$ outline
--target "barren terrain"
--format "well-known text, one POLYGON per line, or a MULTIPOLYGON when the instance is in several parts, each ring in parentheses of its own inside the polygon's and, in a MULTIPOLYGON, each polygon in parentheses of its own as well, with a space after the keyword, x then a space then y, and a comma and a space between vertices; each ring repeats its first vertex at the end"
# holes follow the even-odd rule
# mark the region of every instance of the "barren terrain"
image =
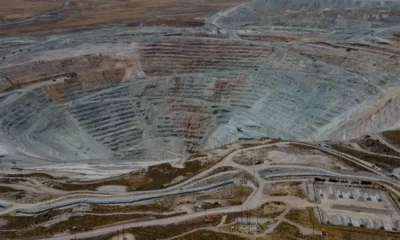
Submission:
MULTIPOLYGON (((289 1, 281 4, 272 0, 265 2, 256 0, 242 5, 237 2, 215 1, 209 5, 208 1, 162 2, 135 3, 128 1, 118 3, 94 2, 87 5, 90 10, 62 21, 89 26, 92 20, 114 22, 106 16, 123 18, 124 14, 117 11, 140 11, 150 14, 147 8, 162 8, 162 12, 154 10, 161 19, 163 10, 171 14, 186 13, 172 6, 193 8, 207 6, 201 13, 210 13, 202 19, 205 26, 177 28, 173 25, 159 26, 144 23, 140 26, 118 26, 74 33, 29 37, 5 38, 1 39, 0 62, 1 152, 8 157, 2 163, 19 167, 68 163, 74 163, 72 168, 82 160, 86 163, 105 166, 110 163, 134 163, 130 170, 141 167, 142 162, 178 161, 194 152, 209 150, 236 141, 247 141, 267 136, 284 139, 311 141, 336 140, 349 140, 400 126, 399 95, 400 74, 399 43, 397 40, 400 4, 396 1, 380 1, 381 5, 370 3, 361 6, 349 0, 341 0, 335 5, 325 2, 320 5, 295 4, 289 1), (314 26, 307 24, 299 12, 307 12, 309 22, 323 24, 314 26), (89 17, 100 9, 108 9, 101 18, 89 17), (341 21, 331 21, 330 15, 345 19, 347 24, 341 21), (356 14, 348 15, 343 9, 351 9, 356 14), (16 162, 15 155, 23 155, 16 162), (292 23, 292 18, 297 19, 297 24, 292 23), (372 15, 377 10, 381 15, 372 15), (139 7, 129 6, 136 3, 139 7)), ((5 27, 10 34, 25 25, 21 24, 5 27)), ((29 24, 40 27, 40 21, 34 18, 29 24)), ((64 25, 52 21, 52 26, 62 29, 64 25)), ((80 7, 68 1, 67 6, 80 7)), ((160 19, 147 16, 146 20, 160 19)))
POLYGON ((400 226, 400 34, 400 0, 255 0, 251 1, 199 0, 122 0, 10 1, 0 0, 0 239, 50 239, 54 240, 87 239, 319 239, 398 239, 400 226))
POLYGON ((36 1, 22 0, 13 1, 1 0, 0 3, 2 7, 0 11, 0 34, 3 35, 13 36, 17 34, 23 34, 36 35, 46 33, 53 33, 69 31, 76 31, 80 29, 118 25, 127 26, 136 26, 143 25, 147 26, 156 25, 164 25, 181 27, 200 26, 204 25, 206 18, 217 12, 240 4, 249 0, 232 0, 228 1, 220 0, 126 0, 119 1, 91 0, 78 1, 74 0, 53 1, 49 0, 40 0, 36 1))

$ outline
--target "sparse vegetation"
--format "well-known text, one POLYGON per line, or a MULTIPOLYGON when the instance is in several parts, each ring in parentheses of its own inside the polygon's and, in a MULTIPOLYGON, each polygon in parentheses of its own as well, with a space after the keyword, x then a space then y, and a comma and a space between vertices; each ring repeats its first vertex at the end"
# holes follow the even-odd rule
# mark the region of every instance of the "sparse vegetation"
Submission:
POLYGON ((260 137, 259 140, 260 141, 266 141, 272 139, 266 136, 262 136, 264 137, 260 137))
MULTIPOLYGON (((208 219, 202 218, 195 219, 181 224, 174 224, 162 226, 145 227, 125 229, 125 232, 128 233, 134 234, 136 240, 152 240, 168 238, 187 232, 191 230, 203 227, 211 226, 215 226, 219 224, 221 220, 222 216, 220 215, 210 215, 206 217, 208 219)), ((106 234, 102 236, 91 238, 87 238, 83 240, 108 240, 112 238, 117 233, 112 233, 110 234, 106 234)))
POLYGON ((195 153, 189 156, 188 159, 189 160, 198 158, 202 157, 206 157, 209 155, 205 153, 197 152, 199 153, 195 153))
POLYGON ((101 186, 108 185, 116 185, 125 186, 128 191, 139 191, 160 189, 183 181, 198 174, 214 165, 217 161, 207 161, 203 162, 198 160, 194 160, 190 161, 186 161, 183 168, 178 168, 174 167, 169 163, 165 163, 157 165, 151 166, 145 171, 137 172, 129 174, 116 178, 110 180, 98 181, 90 183, 82 182, 70 183, 56 182, 52 182, 48 185, 57 189, 69 191, 74 191, 87 190, 94 191, 101 186), (173 183, 171 182, 179 176, 183 176, 181 180, 173 183))
POLYGON ((249 148, 259 146, 263 144, 261 143, 255 142, 257 143, 243 143, 241 146, 244 148, 249 148))
POLYGON ((21 191, 10 187, 2 186, 0 186, 0 193, 6 193, 19 191, 21 191))
POLYGON ((25 182, 29 180, 22 178, 0 178, 0 183, 3 184, 12 184, 21 182, 25 182))
POLYGON ((230 171, 237 170, 236 168, 229 166, 221 166, 223 167, 219 167, 215 169, 208 174, 207 175, 206 177, 214 175, 218 173, 230 171))
MULTIPOLYGON (((148 219, 157 219, 171 217, 180 215, 183 213, 175 213, 167 215, 139 214, 131 213, 133 214, 97 215, 72 216, 66 221, 59 221, 49 227, 37 226, 38 224, 46 222, 53 219, 66 211, 58 210, 59 211, 49 212, 36 216, 7 216, 4 218, 8 221, 3 229, 10 230, 16 229, 25 236, 36 237, 52 236, 56 233, 67 231, 74 232, 80 232, 92 230, 94 228, 101 226, 112 224, 123 221, 139 219, 142 221, 148 219)), ((0 232, 0 238, 3 237, 7 239, 17 238, 17 232, 10 231, 8 232, 0 232)))
POLYGON ((319 235, 303 235, 297 227, 283 221, 275 228, 272 234, 274 236, 278 238, 279 239, 297 239, 316 240, 323 240, 324 238, 323 236, 319 235))
POLYGON ((258 140, 263 142, 264 141, 271 140, 267 143, 269 144, 272 144, 280 142, 284 142, 285 141, 280 139, 274 138, 272 138, 264 136, 265 137, 262 137, 258 140))
POLYGON ((121 176, 121 177, 109 180, 100 181, 92 182, 73 182, 75 183, 48 181, 47 184, 48 186, 56 189, 68 191, 96 191, 99 187, 107 185, 113 185, 128 186, 132 183, 130 179, 136 179, 139 175, 140 177, 140 173, 130 173, 132 174, 121 176))
POLYGON ((227 216, 226 223, 230 223, 234 222, 235 219, 240 217, 245 218, 249 217, 270 218, 275 218, 282 214, 285 211, 286 207, 284 203, 282 202, 268 202, 263 204, 263 205, 256 209, 250 210, 243 209, 243 211, 241 212, 236 212, 227 214, 227 216))
POLYGON ((393 39, 399 41, 400 41, 400 32, 396 32, 398 33, 393 33, 392 36, 393 39))
POLYGON ((326 239, 337 239, 344 240, 363 239, 392 240, 400 238, 400 234, 397 232, 393 232, 373 229, 354 227, 335 225, 323 224, 319 222, 314 213, 314 208, 309 207, 305 209, 291 209, 285 217, 286 218, 292 221, 309 228, 313 228, 320 231, 324 230, 327 234, 326 239))
POLYGON ((204 163, 198 160, 184 162, 184 168, 176 168, 167 163, 159 164, 161 165, 150 166, 144 175, 140 176, 143 180, 141 185, 130 184, 127 189, 132 191, 137 190, 141 191, 148 190, 160 189, 170 185, 171 181, 179 176, 183 176, 183 179, 181 181, 174 183, 176 184, 196 175, 212 166, 216 163, 211 161, 204 163))
POLYGON ((67 177, 55 177, 49 174, 43 173, 30 173, 28 174, 8 174, 4 177, 15 178, 36 178, 53 179, 51 180, 58 179, 67 179, 67 177))
POLYGON ((265 191, 268 195, 273 196, 294 196, 302 198, 306 197, 300 185, 303 183, 301 182, 290 182, 288 183, 277 183, 272 185, 272 187, 266 189, 265 191))
POLYGON ((249 217, 256 217, 271 218, 275 218, 282 214, 285 210, 286 209, 286 205, 282 202, 278 202, 274 201, 275 202, 269 202, 265 203, 258 208, 253 210, 247 211, 246 210, 246 215, 247 213, 249 217))
POLYGON ((90 205, 90 212, 93 213, 102 213, 100 214, 108 213, 129 212, 152 212, 157 213, 168 212, 172 211, 172 209, 158 202, 155 202, 155 203, 143 205, 123 206, 119 206, 99 205, 90 205))
POLYGON ((321 152, 329 156, 333 157, 337 160, 341 162, 343 164, 355 170, 360 171, 370 172, 370 170, 345 158, 342 157, 331 153, 318 148, 306 145, 298 144, 289 144, 289 146, 301 149, 308 150, 312 150, 321 152))
POLYGON ((356 150, 342 145, 334 144, 333 146, 332 144, 332 149, 345 153, 360 159, 371 163, 387 171, 391 172, 393 168, 400 167, 400 159, 394 158, 387 156, 381 156, 367 153, 356 150))
MULTIPOLYGON (((245 186, 236 186, 232 187, 232 184, 231 186, 227 186, 210 192, 208 192, 197 197, 196 196, 196 200, 211 200, 215 199, 224 200, 229 205, 239 205, 243 203, 250 195, 254 190, 252 188, 245 186)), ((218 207, 220 206, 215 206, 212 208, 218 207)))
POLYGON ((314 209, 312 208, 309 208, 305 209, 291 209, 285 216, 287 219, 297 223, 306 227, 312 228, 315 227, 316 221, 314 217, 314 212, 313 214, 314 209))
POLYGON ((249 187, 246 187, 240 186, 232 193, 233 197, 233 198, 228 199, 229 206, 230 205, 241 205, 250 195, 253 191, 253 189, 249 187))
POLYGON ((400 153, 399 153, 391 148, 382 143, 377 139, 372 139, 369 137, 364 137, 362 140, 358 141, 359 146, 369 151, 380 154, 396 156, 400 156, 400 153))
MULTIPOLYGON (((387 141, 396 146, 400 147, 400 130, 393 130, 391 131, 386 131, 382 132, 383 136, 385 137, 387 141)), ((400 33, 398 33, 398 37, 400 40, 400 33)))
POLYGON ((188 234, 184 236, 175 239, 180 240, 194 240, 192 239, 201 240, 244 240, 248 238, 246 238, 240 237, 236 235, 218 232, 219 233, 216 232, 204 230, 200 230, 195 232, 192 234, 188 234), (195 238, 193 237, 194 235, 195 237, 195 238))
POLYGON ((2 227, 2 230, 8 230, 15 229, 19 230, 28 229, 33 226, 50 220, 56 216, 60 215, 61 214, 66 213, 71 211, 71 209, 64 209, 60 210, 51 210, 45 213, 34 216, 2 216, 6 221, 7 219, 7 224, 2 227))

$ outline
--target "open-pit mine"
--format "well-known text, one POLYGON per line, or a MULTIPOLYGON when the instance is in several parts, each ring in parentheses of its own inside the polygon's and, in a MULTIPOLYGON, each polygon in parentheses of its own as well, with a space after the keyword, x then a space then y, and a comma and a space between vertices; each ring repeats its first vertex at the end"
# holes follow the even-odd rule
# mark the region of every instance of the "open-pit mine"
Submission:
POLYGON ((113 239, 344 239, 400 239, 400 64, 400 0, 126 0, 116 1, 94 0, 0 0, 0 239, 113 239))

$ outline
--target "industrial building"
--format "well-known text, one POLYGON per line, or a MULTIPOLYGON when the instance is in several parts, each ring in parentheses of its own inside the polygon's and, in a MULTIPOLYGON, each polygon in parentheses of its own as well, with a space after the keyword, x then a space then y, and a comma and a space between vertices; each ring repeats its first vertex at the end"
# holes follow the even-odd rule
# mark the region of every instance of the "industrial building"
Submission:
POLYGON ((364 195, 364 199, 367 201, 371 201, 371 197, 369 193, 367 192, 365 192, 364 195))
POLYGON ((330 221, 328 216, 326 214, 325 217, 325 222, 326 224, 330 224, 330 221))
POLYGON ((345 225, 349 226, 353 226, 352 222, 350 217, 345 217, 345 225))
POLYGON ((315 196, 321 200, 317 202, 322 212, 321 216, 321 220, 324 224, 348 226, 389 231, 400 231, 400 217, 396 209, 392 204, 391 201, 387 201, 388 197, 385 191, 369 188, 346 187, 333 185, 329 187, 321 186, 317 186, 315 196), (321 199, 325 194, 326 198, 321 199))
POLYGON ((365 224, 362 218, 361 217, 358 221, 359 228, 360 227, 365 227, 365 224))
POLYGON ((377 220, 376 224, 376 228, 378 229, 385 230, 384 226, 381 220, 377 220))
POLYGON ((378 202, 382 202, 382 198, 377 192, 376 194, 376 199, 378 202))
POLYGON ((337 192, 337 197, 339 198, 343 198, 343 194, 339 189, 337 192))
POLYGON ((350 190, 349 193, 348 198, 350 199, 354 199, 354 196, 350 190))
POLYGON ((390 225, 389 225, 391 230, 393 231, 397 231, 397 228, 395 224, 394 223, 390 223, 390 225))

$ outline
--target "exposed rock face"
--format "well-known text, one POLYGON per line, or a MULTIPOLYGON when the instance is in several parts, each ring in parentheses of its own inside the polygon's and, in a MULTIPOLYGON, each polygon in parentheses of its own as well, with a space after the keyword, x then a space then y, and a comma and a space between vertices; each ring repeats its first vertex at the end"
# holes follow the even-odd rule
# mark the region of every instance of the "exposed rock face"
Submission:
POLYGON ((218 27, 191 29, 161 28, 126 28, 95 30, 88 32, 30 39, 5 39, 1 41, 0 58, 0 144, 5 154, 22 153, 56 161, 120 159, 140 160, 176 158, 185 153, 213 148, 233 141, 251 139, 267 136, 301 140, 317 140, 348 139, 398 126, 400 69, 398 57, 400 49, 396 34, 400 11, 399 2, 335 1, 324 2, 294 1, 265 1, 257 0, 218 15, 211 22, 218 27), (303 27, 299 28, 267 27, 271 25, 303 27), (372 19, 364 14, 379 14, 372 19), (244 23, 250 25, 237 27, 244 23))
POLYGON ((395 0, 382 1, 356 0, 302 0, 298 1, 290 0, 255 0, 250 3, 240 7, 231 12, 218 22, 222 25, 231 25, 247 23, 263 26, 304 27, 326 29, 333 29, 347 31, 357 29, 377 28, 390 27, 399 22, 400 20, 399 12, 400 8, 400 2, 395 0))

